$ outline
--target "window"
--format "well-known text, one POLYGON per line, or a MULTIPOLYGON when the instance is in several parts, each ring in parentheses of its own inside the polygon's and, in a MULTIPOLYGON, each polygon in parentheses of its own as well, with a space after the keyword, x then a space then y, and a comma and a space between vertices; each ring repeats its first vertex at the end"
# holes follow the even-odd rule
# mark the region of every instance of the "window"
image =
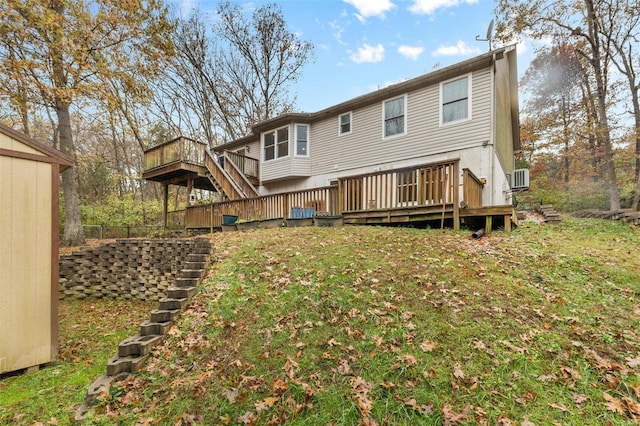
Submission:
POLYGON ((351 128, 352 116, 351 112, 350 112, 343 114, 339 115, 339 135, 345 135, 351 133, 351 128))
POLYGON ((442 124, 469 119, 469 84, 470 80, 469 76, 465 76, 465 77, 455 80, 447 82, 442 84, 441 94, 442 100, 442 124))
POLYGON ((309 142, 308 138, 309 134, 309 126, 307 125, 298 124, 296 127, 296 156, 308 156, 308 148, 309 142))
POLYGON ((417 188, 418 186, 416 173, 418 171, 413 170, 411 171, 402 171, 397 173, 397 199, 399 204, 412 203, 417 201, 417 188))
POLYGON ((276 158, 285 157, 289 155, 289 131, 288 127, 282 127, 282 128, 263 134, 264 152, 264 161, 272 160, 276 158))
POLYGON ((404 95, 395 99, 384 102, 383 113, 384 111, 384 131, 383 133, 384 137, 388 137, 405 134, 406 121, 405 108, 405 103, 406 99, 404 95))

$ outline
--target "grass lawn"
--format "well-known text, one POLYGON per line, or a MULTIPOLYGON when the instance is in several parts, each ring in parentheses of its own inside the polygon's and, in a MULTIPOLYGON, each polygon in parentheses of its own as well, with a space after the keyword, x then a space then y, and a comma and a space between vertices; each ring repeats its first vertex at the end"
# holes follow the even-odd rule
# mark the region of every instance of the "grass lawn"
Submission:
MULTIPOLYGON (((214 234, 215 261, 196 298, 142 371, 118 383, 90 417, 86 424, 411 425, 495 424, 506 425, 619 425, 640 423, 640 229, 602 220, 567 219, 557 227, 526 222, 512 234, 496 233, 474 241, 467 232, 376 227, 296 228, 214 234)), ((88 385, 104 371, 105 364, 122 338, 135 333, 135 328, 120 329, 148 317, 142 306, 95 301, 63 303, 61 361, 37 373, 0 380, 0 423, 68 422, 88 385), (103 312, 119 312, 107 321, 103 312), (141 314, 141 318, 120 318, 141 314)))

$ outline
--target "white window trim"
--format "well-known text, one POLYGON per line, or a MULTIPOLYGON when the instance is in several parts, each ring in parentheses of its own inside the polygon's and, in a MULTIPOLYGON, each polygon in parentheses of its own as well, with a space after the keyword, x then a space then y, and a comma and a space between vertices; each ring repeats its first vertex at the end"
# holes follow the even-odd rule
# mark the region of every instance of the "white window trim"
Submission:
POLYGON ((472 120, 472 73, 467 73, 469 74, 462 75, 440 82, 439 91, 439 126, 441 127, 453 125, 466 122, 472 120), (467 118, 443 123, 443 90, 444 84, 464 78, 467 77, 468 87, 467 91, 468 107, 468 114, 467 118))
POLYGON ((353 131, 353 115, 352 111, 349 111, 338 115, 338 136, 343 136, 351 134, 353 131), (341 117, 346 115, 349 115, 350 119, 349 124, 350 122, 350 130, 347 132, 342 133, 341 130, 341 117))
POLYGON ((295 123, 294 126, 294 142, 293 140, 294 146, 294 157, 306 158, 310 157, 310 139, 311 139, 310 135, 311 127, 309 124, 303 123, 295 123), (298 154, 297 145, 298 142, 297 137, 298 126, 306 126, 307 128, 307 154, 303 155, 298 154))
POLYGON ((266 163, 283 159, 290 157, 291 153, 291 144, 292 146, 291 137, 292 132, 289 125, 285 125, 262 133, 261 136, 261 158, 263 163, 266 163), (288 128, 288 151, 286 156, 277 157, 278 148, 277 131, 284 128, 288 128), (275 133, 274 138, 274 158, 267 160, 264 158, 265 148, 264 136, 271 133, 275 133))
POLYGON ((381 105, 382 109, 381 115, 382 121, 382 140, 393 139, 399 137, 405 136, 408 130, 407 127, 408 122, 407 93, 402 95, 396 96, 383 100, 381 105), (404 132, 396 134, 389 136, 385 136, 385 106, 386 102, 392 101, 403 97, 404 111, 404 132))

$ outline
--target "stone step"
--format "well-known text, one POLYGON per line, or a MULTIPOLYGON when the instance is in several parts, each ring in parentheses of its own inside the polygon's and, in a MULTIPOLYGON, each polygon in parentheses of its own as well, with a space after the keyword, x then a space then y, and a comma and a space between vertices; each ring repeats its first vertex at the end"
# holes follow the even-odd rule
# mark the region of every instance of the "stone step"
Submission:
POLYGON ((118 356, 122 357, 131 356, 139 356, 149 354, 152 348, 158 344, 161 343, 164 337, 163 335, 148 335, 144 336, 136 335, 123 340, 119 345, 118 350, 118 356))
POLYGON ((181 309, 166 310, 156 309, 151 311, 151 317, 150 321, 153 323, 159 323, 175 321, 179 316, 181 312, 181 309))
POLYGON ((116 376, 123 373, 135 373, 139 370, 150 355, 146 354, 141 356, 129 356, 121 357, 116 355, 109 360, 107 364, 107 376, 116 376))
POLYGON ((184 268, 182 269, 193 270, 204 270, 206 266, 205 262, 184 261, 184 268))
POLYGON ((208 253, 206 254, 199 254, 191 253, 187 255, 187 261, 196 262, 208 263, 210 257, 208 253))
POLYGON ((174 286, 177 287, 194 287, 198 285, 200 281, 200 279, 199 278, 179 277, 177 278, 176 278, 174 286))
POLYGON ((180 275, 181 277, 190 278, 197 278, 199 279, 203 277, 204 271, 203 269, 184 269, 180 271, 180 275))
POLYGON ((173 310, 178 309, 183 310, 186 305, 188 301, 187 298, 176 298, 164 297, 159 300, 159 310, 173 310))
POLYGON ((169 287, 167 290, 167 298, 178 299, 186 298, 187 299, 191 299, 195 295, 197 291, 197 287, 193 286, 194 287, 169 287))
POLYGON ((140 324, 140 336, 158 335, 162 335, 166 334, 172 325, 174 321, 157 322, 153 322, 148 320, 140 324))

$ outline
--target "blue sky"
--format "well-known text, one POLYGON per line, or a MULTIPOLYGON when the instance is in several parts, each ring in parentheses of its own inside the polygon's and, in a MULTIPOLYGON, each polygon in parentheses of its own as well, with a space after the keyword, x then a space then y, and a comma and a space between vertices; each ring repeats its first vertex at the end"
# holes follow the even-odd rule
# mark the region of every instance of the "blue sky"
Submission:
MULTIPOLYGON (((290 30, 315 46, 315 61, 306 66, 299 81, 291 86, 291 93, 296 96, 297 112, 314 112, 393 83, 412 78, 475 56, 488 50, 488 41, 476 41, 476 36, 485 37, 495 6, 494 0, 278 0, 290 30)), ((205 13, 215 10, 217 0, 175 0, 179 12, 187 16, 194 7, 205 13)), ((531 49, 521 43, 518 47, 519 57, 518 72, 522 75, 531 57, 531 49)), ((248 11, 269 2, 263 1, 238 1, 248 11)))

